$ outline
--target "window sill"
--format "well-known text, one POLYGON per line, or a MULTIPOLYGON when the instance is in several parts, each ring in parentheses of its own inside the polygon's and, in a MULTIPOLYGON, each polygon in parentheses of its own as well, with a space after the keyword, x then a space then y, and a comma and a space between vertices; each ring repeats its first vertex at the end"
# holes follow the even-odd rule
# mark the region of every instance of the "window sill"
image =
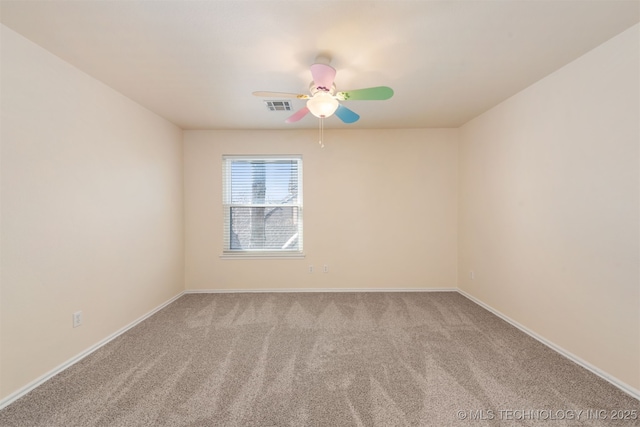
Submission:
POLYGON ((220 255, 220 259, 305 259, 305 253, 293 253, 269 252, 259 253, 261 252, 243 252, 241 253, 224 253, 220 255))

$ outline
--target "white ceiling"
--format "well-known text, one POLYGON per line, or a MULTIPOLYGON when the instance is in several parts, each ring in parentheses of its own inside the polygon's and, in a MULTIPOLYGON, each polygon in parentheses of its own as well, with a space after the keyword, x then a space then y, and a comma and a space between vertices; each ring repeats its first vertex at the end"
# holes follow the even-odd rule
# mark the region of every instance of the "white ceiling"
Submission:
MULTIPOLYGON (((261 99, 251 95, 252 91, 306 92, 311 79, 309 68, 319 54, 329 55, 337 71, 336 84, 338 91, 383 85, 394 88, 395 96, 388 101, 349 101, 346 105, 361 115, 359 122, 347 126, 334 117, 325 121, 326 128, 389 128, 457 127, 640 21, 640 1, 585 0, 363 1, 247 1, 203 1, 95 0, 73 1, 1 0, 0 7, 2 23, 65 60, 184 129, 263 129, 316 128, 318 120, 309 115, 295 125, 283 123, 289 112, 269 112, 261 99)), ((305 101, 293 100, 295 109, 303 107, 305 101)))

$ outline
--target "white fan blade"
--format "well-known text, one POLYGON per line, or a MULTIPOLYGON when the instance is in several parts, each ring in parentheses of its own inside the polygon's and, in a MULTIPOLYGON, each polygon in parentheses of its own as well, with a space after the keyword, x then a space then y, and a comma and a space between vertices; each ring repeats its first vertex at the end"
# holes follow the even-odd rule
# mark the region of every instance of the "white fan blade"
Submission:
POLYGON ((289 93, 275 92, 261 91, 257 91, 252 93, 254 96, 266 98, 290 98, 305 99, 309 99, 310 97, 309 95, 301 94, 289 93))

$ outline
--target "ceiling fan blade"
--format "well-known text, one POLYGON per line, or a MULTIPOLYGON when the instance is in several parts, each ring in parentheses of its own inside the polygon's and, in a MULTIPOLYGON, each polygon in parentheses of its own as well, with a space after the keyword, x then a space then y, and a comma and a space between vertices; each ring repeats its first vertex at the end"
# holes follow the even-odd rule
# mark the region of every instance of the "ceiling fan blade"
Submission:
POLYGON ((385 100, 391 98, 395 92, 391 88, 384 86, 375 87, 346 91, 342 91, 335 94, 336 98, 343 101, 350 100, 385 100))
POLYGON ((309 99, 311 96, 303 94, 287 93, 277 92, 261 91, 257 91, 252 93, 254 96, 266 98, 290 98, 305 99, 309 99))
POLYGON ((344 123, 348 123, 347 124, 356 122, 360 117, 360 116, 351 110, 344 106, 340 104, 335 112, 335 115, 339 117, 344 123))
POLYGON ((317 63, 310 66, 313 80, 315 87, 325 91, 331 90, 336 74, 336 70, 332 67, 325 64, 317 63))
POLYGON ((298 121, 308 114, 309 110, 306 106, 301 109, 285 120, 285 123, 293 123, 298 121))

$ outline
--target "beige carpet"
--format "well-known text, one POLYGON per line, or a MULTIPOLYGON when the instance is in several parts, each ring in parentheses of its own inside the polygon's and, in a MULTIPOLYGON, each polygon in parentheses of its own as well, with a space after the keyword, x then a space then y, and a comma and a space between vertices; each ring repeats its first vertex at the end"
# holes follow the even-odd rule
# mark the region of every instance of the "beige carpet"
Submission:
POLYGON ((640 425, 640 420, 611 420, 613 410, 640 410, 640 402, 544 346, 457 293, 301 293, 197 294, 185 295, 166 308, 49 381, 0 412, 0 426, 399 426, 409 425, 440 426, 526 425, 539 426, 640 425))

